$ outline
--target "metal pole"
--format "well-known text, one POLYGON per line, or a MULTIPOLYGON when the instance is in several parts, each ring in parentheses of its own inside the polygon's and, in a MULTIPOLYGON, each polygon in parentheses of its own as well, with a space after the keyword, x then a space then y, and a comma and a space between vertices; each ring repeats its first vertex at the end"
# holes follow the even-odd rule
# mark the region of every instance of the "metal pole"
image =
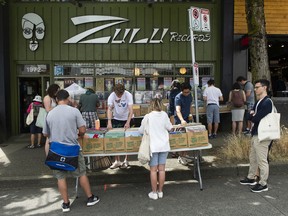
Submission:
MULTIPOLYGON (((190 39, 191 37, 191 53, 192 59, 193 77, 193 78, 195 82, 195 78, 196 76, 194 67, 195 59, 195 53, 194 40, 194 36, 192 26, 192 8, 188 9, 189 19, 190 39)), ((196 118, 196 122, 199 123, 199 119, 198 104, 198 98, 197 93, 198 85, 197 83, 196 85, 194 81, 194 99, 195 103, 196 118)))

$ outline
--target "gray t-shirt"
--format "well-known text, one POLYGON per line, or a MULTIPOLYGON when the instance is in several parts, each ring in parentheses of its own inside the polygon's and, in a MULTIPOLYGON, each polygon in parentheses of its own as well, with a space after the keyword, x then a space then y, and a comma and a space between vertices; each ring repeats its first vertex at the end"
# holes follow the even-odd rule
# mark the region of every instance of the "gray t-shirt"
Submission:
POLYGON ((70 144, 78 144, 78 133, 77 129, 82 126, 85 126, 86 124, 79 110, 75 108, 68 105, 59 105, 54 108, 47 114, 46 123, 43 128, 43 134, 48 134, 49 136, 50 142, 58 142, 70 144))
POLYGON ((245 92, 247 91, 251 91, 251 92, 250 96, 246 98, 246 102, 250 104, 254 105, 255 101, 254 91, 254 87, 252 83, 249 81, 247 81, 244 86, 244 90, 245 92))

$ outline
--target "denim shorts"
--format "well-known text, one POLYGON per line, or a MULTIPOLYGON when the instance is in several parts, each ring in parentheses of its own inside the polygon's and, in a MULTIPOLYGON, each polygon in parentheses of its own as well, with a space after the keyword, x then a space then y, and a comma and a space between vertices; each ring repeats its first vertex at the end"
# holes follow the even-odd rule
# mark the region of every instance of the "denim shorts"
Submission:
POLYGON ((57 170, 53 170, 53 174, 55 178, 60 179, 64 179, 68 177, 80 177, 86 175, 86 167, 84 157, 82 153, 83 152, 79 152, 78 161, 78 168, 74 171, 67 171, 57 170))
POLYGON ((151 167, 160 165, 164 165, 166 164, 166 160, 168 155, 168 152, 155 152, 157 153, 152 153, 152 156, 150 160, 149 165, 151 167))

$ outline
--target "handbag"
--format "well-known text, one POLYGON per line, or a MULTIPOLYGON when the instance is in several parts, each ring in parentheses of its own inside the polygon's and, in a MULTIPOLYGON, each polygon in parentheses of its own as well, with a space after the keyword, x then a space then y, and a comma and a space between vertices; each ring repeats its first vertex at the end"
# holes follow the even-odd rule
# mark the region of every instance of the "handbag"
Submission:
POLYGON ((141 143, 139 149, 138 154, 138 158, 139 162, 143 165, 149 162, 150 160, 150 154, 151 156, 150 149, 150 139, 148 127, 149 125, 149 118, 147 118, 147 120, 144 124, 144 131, 141 143))
POLYGON ((67 144, 56 142, 51 142, 50 145, 49 151, 45 161, 45 164, 52 169, 59 170, 71 171, 75 171, 78 167, 78 159, 80 148, 81 147, 77 144, 67 144))
POLYGON ((280 113, 277 113, 277 111, 274 105, 272 100, 270 99, 272 103, 272 112, 270 113, 260 120, 258 128, 258 137, 259 141, 271 140, 275 140, 280 139, 280 113))
POLYGON ((44 125, 47 113, 45 109, 41 107, 40 107, 36 122, 36 126, 42 128, 44 127, 44 125))
POLYGON ((32 107, 29 113, 26 118, 26 124, 29 125, 33 122, 34 118, 34 113, 33 104, 32 107))

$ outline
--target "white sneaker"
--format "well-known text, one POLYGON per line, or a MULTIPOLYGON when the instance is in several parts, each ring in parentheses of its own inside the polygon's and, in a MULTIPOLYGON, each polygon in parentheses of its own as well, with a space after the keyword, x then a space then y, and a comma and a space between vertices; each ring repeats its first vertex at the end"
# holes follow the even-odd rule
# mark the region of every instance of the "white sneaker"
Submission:
POLYGON ((158 198, 163 198, 163 192, 157 192, 158 196, 158 198))
POLYGON ((119 161, 115 161, 110 167, 110 169, 115 169, 121 166, 122 163, 119 161))
POLYGON ((157 200, 158 198, 158 194, 155 192, 151 191, 148 195, 150 199, 157 200))
POLYGON ((129 167, 130 166, 129 162, 125 160, 121 165, 121 167, 119 168, 125 169, 129 167))
POLYGON ((178 158, 178 162, 183 165, 186 166, 188 163, 185 158, 184 158, 180 156, 178 158))
POLYGON ((181 158, 185 158, 183 159, 188 163, 192 163, 193 161, 192 157, 188 155, 186 155, 181 158))

